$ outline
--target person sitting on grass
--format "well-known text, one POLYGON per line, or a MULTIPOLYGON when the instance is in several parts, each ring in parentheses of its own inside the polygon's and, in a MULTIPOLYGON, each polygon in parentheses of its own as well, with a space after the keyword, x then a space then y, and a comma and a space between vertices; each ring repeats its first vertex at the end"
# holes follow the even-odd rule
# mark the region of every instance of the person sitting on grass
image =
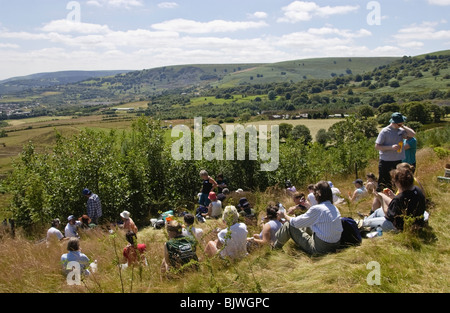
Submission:
POLYGON ((120 213, 120 216, 123 222, 122 228, 126 231, 131 231, 135 233, 136 234, 138 233, 138 229, 134 222, 130 217, 130 213, 127 211, 122 211, 124 212, 120 213))
POLYGON ((79 235, 77 231, 79 226, 81 226, 81 222, 77 221, 75 217, 75 216, 72 215, 68 217, 68 222, 65 228, 65 237, 69 238, 76 237, 74 238, 79 238, 79 235))
POLYGON ((352 183, 354 184, 356 189, 355 190, 352 195, 349 191, 349 200, 352 202, 357 202, 359 201, 368 195, 368 193, 364 185, 364 183, 361 179, 357 179, 352 183))
POLYGON ((244 197, 239 200, 239 204, 237 206, 240 215, 245 217, 249 217, 250 218, 255 217, 255 213, 254 209, 252 209, 251 205, 247 199, 247 198, 244 197))
POLYGON ((291 207, 287 211, 289 215, 293 215, 293 214, 297 215, 305 212, 310 208, 310 204, 309 203, 306 199, 305 194, 301 192, 295 192, 292 196, 295 205, 291 207))
POLYGON ((58 228, 60 224, 60 220, 58 219, 54 219, 51 224, 51 228, 47 230, 47 235, 46 239, 47 243, 49 243, 53 240, 61 241, 65 239, 64 235, 62 233, 58 228))
POLYGON ((314 184, 311 184, 307 186, 308 191, 307 200, 309 204, 309 206, 317 205, 318 204, 316 199, 314 195, 314 184))
POLYGON ((310 207, 306 213, 296 217, 292 217, 282 212, 278 212, 280 218, 285 218, 286 222, 276 234, 276 240, 274 244, 274 249, 281 249, 288 240, 292 238, 296 245, 308 254, 313 255, 324 254, 334 252, 339 247, 341 235, 343 230, 340 213, 337 207, 333 206, 333 195, 329 184, 325 181, 321 181, 314 186, 314 196, 319 204, 310 207), (304 229, 309 227, 309 231, 304 229))
POLYGON ((128 243, 126 247, 124 248, 123 253, 124 261, 130 266, 139 264, 139 262, 143 265, 147 265, 147 262, 144 253, 146 250, 146 244, 137 244, 137 238, 136 234, 132 231, 128 231, 126 234, 126 239, 128 243))
POLYGON ((195 221, 195 217, 191 214, 188 214, 184 215, 184 226, 182 230, 182 235, 186 237, 186 236, 190 236, 194 237, 197 241, 200 241, 203 235, 203 231, 201 228, 197 228, 193 226, 193 225, 195 221))
POLYGON ((275 235, 282 226, 282 224, 279 219, 278 212, 279 207, 272 204, 267 207, 266 211, 266 215, 264 218, 265 223, 262 230, 260 234, 254 234, 253 237, 246 239, 250 242, 253 243, 253 242, 259 245, 269 244, 272 245, 276 239, 275 235))
POLYGON ((85 254, 81 253, 81 250, 78 238, 73 237, 69 239, 67 246, 68 253, 61 255, 61 262, 63 269, 63 273, 66 275, 74 270, 71 268, 67 268, 70 262, 77 262, 80 266, 81 274, 85 276, 89 276, 90 272, 88 269, 90 262, 89 258, 85 254))
POLYGON ((161 269, 162 273, 168 273, 172 269, 178 269, 183 266, 194 261, 194 263, 199 260, 196 254, 196 240, 190 236, 186 237, 182 235, 182 225, 174 220, 170 220, 166 225, 166 229, 168 237, 168 241, 164 245, 164 258, 162 262, 161 269))
POLYGON ((218 218, 222 215, 222 205, 221 201, 217 199, 217 196, 215 192, 210 192, 208 198, 211 202, 208 207, 208 212, 207 216, 211 218, 217 219, 218 218))
POLYGON ((364 227, 369 227, 372 229, 381 226, 384 231, 397 230, 403 230, 406 217, 414 219, 412 223, 413 227, 423 227, 425 222, 425 197, 420 188, 414 185, 414 177, 411 171, 405 168, 401 168, 390 171, 393 184, 398 190, 398 194, 391 199, 389 194, 387 195, 383 193, 377 192, 376 195, 382 204, 381 208, 377 210, 370 216, 364 219, 362 225, 364 227))
POLYGON ((376 174, 370 173, 366 175, 367 182, 366 180, 366 188, 369 195, 374 195, 374 198, 373 200, 371 209, 370 214, 373 214, 377 209, 381 207, 381 204, 379 200, 375 195, 375 191, 377 193, 378 183, 377 179, 375 175, 376 174))
POLYGON ((248 232, 245 223, 239 223, 239 214, 237 210, 234 206, 227 206, 224 211, 222 218, 224 223, 227 227, 219 231, 217 240, 208 242, 208 243, 205 249, 205 254, 210 257, 212 257, 219 253, 221 258, 241 259, 247 255, 247 236, 248 232))

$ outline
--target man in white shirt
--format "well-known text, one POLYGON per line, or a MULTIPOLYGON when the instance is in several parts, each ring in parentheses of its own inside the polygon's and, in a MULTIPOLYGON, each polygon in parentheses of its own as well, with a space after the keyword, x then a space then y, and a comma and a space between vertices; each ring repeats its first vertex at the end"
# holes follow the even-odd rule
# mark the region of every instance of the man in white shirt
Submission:
MULTIPOLYGON (((276 234, 276 241, 274 244, 274 249, 281 249, 286 242, 292 238, 297 245, 303 250, 310 255, 323 254, 335 252, 339 245, 342 232, 343 231, 340 212, 332 203, 333 199, 331 188, 327 182, 321 181, 315 185, 314 190, 315 197, 319 204, 310 207, 308 211, 304 214, 296 217, 292 217, 280 211, 279 214, 280 218, 285 218, 286 222, 283 226, 276 234), (312 235, 307 232, 304 228, 310 228, 312 235)), ((288 214, 292 213, 290 209, 288 214)))
POLYGON ((60 220, 58 219, 54 219, 52 222, 51 227, 52 228, 48 229, 47 234, 46 241, 49 242, 52 240, 56 239, 55 238, 59 241, 63 240, 64 239, 64 235, 62 233, 58 228, 60 224, 60 220))
POLYGON ((76 220, 76 218, 72 215, 68 217, 68 222, 65 228, 65 237, 69 238, 74 237, 79 238, 79 236, 77 232, 78 224, 82 224, 80 222, 76 220))

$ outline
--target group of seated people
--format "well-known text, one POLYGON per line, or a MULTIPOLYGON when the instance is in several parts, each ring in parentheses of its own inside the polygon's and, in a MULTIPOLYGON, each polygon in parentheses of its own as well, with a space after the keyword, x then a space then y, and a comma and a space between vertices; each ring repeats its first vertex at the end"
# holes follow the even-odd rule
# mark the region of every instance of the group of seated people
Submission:
MULTIPOLYGON (((337 194, 331 182, 321 181, 309 187, 309 195, 295 191, 290 194, 295 205, 286 210, 280 209, 282 205, 270 202, 266 209, 261 233, 249 235, 247 225, 241 221, 243 216, 250 216, 254 213, 246 198, 241 198, 237 207, 229 205, 222 209, 222 205, 212 192, 210 196, 211 204, 204 218, 222 218, 223 228, 215 231, 217 238, 204 243, 204 253, 206 257, 214 257, 236 259, 242 259, 253 249, 266 244, 274 249, 281 249, 291 238, 297 247, 310 255, 319 255, 336 252, 339 247, 343 230, 340 211, 335 204, 337 194), (215 202, 221 205, 216 207, 215 202)), ((354 181, 357 190, 351 197, 366 193, 374 196, 374 205, 380 205, 362 220, 359 226, 374 228, 381 226, 384 231, 396 230, 402 231, 407 220, 411 220, 411 225, 419 227, 423 226, 427 217, 425 210, 425 197, 421 186, 414 177, 411 167, 401 163, 391 174, 392 181, 398 191, 386 190, 377 193, 376 177, 369 173, 366 185, 360 181, 354 181)), ((196 218, 193 214, 184 214, 183 224, 173 219, 168 220, 165 225, 168 237, 164 245, 164 256, 161 266, 162 273, 168 273, 173 269, 178 269, 185 266, 196 266, 198 260, 197 251, 199 244, 205 238, 203 230, 194 226, 196 218)), ((146 263, 144 255, 147 246, 137 243, 137 229, 130 219, 129 212, 120 215, 124 220, 128 244, 123 253, 125 259, 129 265, 146 263)), ((75 239, 68 244, 69 253, 64 258, 64 262, 78 258, 86 264, 90 261, 76 249, 75 239)))

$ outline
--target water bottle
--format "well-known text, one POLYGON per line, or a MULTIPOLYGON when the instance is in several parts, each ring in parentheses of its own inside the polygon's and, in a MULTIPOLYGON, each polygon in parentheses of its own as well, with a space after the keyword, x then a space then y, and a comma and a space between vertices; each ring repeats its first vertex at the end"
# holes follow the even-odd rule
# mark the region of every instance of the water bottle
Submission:
POLYGON ((93 273, 96 273, 98 270, 98 263, 96 259, 95 261, 90 264, 91 269, 93 273))
POLYGON ((278 212, 282 213, 286 213, 286 211, 284 207, 280 202, 279 205, 278 203, 279 208, 278 212))
POLYGON ((383 233, 382 228, 380 225, 376 228, 377 233, 377 237, 378 235, 379 237, 382 236, 383 233))

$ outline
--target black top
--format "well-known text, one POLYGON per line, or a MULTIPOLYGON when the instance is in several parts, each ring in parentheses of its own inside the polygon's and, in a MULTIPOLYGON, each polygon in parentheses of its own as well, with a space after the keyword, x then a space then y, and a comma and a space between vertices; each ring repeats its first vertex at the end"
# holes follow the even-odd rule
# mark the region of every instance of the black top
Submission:
POLYGON ((208 176, 208 179, 204 180, 203 179, 202 192, 204 194, 209 194, 212 189, 213 184, 210 182, 210 178, 208 176))
POLYGON ((405 216, 412 217, 420 217, 415 220, 413 224, 419 226, 423 226, 424 222, 423 216, 425 211, 425 197, 422 191, 416 186, 411 190, 405 191, 398 195, 390 202, 386 216, 386 219, 392 222, 397 229, 403 230, 405 216))

